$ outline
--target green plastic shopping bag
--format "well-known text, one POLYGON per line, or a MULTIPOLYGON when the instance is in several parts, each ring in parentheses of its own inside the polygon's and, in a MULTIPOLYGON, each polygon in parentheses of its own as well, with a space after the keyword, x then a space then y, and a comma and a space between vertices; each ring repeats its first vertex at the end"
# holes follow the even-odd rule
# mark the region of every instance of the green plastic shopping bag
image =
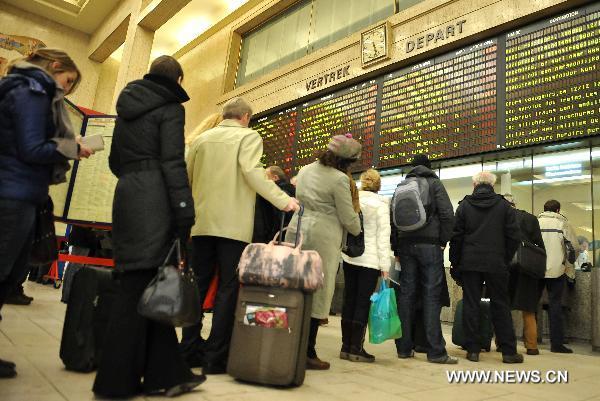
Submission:
POLYGON ((373 344, 379 344, 389 339, 396 339, 402 337, 401 323, 398 314, 395 293, 393 289, 388 287, 385 280, 381 280, 379 291, 372 294, 370 300, 372 301, 370 309, 368 326, 369 328, 369 342, 373 344))

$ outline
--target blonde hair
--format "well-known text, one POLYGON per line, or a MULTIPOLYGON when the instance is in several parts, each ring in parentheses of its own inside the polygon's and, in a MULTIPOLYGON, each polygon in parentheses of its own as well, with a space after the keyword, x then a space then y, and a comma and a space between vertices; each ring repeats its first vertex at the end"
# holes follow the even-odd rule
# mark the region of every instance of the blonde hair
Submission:
POLYGON ((25 57, 13 60, 10 62, 6 71, 9 72, 17 62, 23 61, 28 62, 42 68, 52 76, 62 72, 76 72, 77 76, 70 91, 67 94, 74 92, 82 78, 81 72, 71 57, 65 52, 59 49, 51 48, 38 48, 25 57), (54 63, 58 63, 59 65, 55 67, 54 63))
POLYGON ((189 145, 204 132, 208 130, 217 126, 224 119, 220 113, 215 113, 210 115, 201 122, 192 132, 186 139, 186 145, 189 145))
POLYGON ((374 192, 378 192, 381 187, 381 179, 380 175, 377 170, 373 169, 369 169, 361 174, 360 178, 361 186, 361 190, 374 192))
POLYGON ((496 175, 488 171, 481 171, 473 176, 472 179, 474 186, 482 185, 485 184, 493 186, 495 185, 497 179, 496 175))

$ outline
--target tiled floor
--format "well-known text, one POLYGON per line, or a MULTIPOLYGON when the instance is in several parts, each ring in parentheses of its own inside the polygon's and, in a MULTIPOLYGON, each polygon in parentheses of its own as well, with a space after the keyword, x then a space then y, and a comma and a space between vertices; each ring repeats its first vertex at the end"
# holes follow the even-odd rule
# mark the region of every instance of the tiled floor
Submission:
MULTIPOLYGON (((494 352, 482 354, 480 364, 471 363, 464 359, 464 352, 453 345, 448 345, 449 354, 460 357, 460 362, 452 370, 476 369, 481 370, 567 370, 569 375, 569 384, 449 384, 446 374, 447 368, 425 362, 422 354, 411 360, 398 360, 392 341, 378 346, 368 345, 367 349, 378 357, 375 364, 353 363, 337 359, 340 339, 339 318, 331 317, 329 325, 320 329, 318 349, 321 358, 332 362, 331 370, 322 372, 308 371, 303 387, 291 389, 279 389, 239 383, 226 375, 212 376, 196 391, 179 398, 183 400, 232 401, 266 401, 324 400, 399 401, 474 401, 479 400, 512 401, 556 400, 565 401, 600 400, 600 354, 591 354, 589 344, 571 344, 577 353, 570 355, 551 354, 544 345, 540 356, 528 357, 523 365, 502 365, 500 354, 494 352)), ((15 361, 18 366, 18 376, 14 379, 0 380, 0 401, 42 401, 67 400, 78 401, 95 399, 90 389, 95 374, 81 374, 65 371, 58 356, 65 306, 59 302, 60 291, 47 286, 28 284, 26 292, 36 298, 31 306, 6 306, 2 312, 4 318, 0 325, 0 357, 15 361)), ((444 327, 447 342, 450 344, 450 327, 444 327)), ((150 397, 147 399, 156 400, 161 397, 150 397)))

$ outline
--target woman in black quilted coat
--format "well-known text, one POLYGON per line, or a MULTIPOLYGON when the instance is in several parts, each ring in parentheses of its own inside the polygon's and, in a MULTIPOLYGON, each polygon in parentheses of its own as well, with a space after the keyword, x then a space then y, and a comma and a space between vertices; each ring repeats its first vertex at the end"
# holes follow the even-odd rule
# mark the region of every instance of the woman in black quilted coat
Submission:
POLYGON ((113 235, 116 276, 116 295, 93 391, 99 396, 113 398, 133 397, 141 393, 150 394, 165 391, 167 396, 175 396, 189 391, 203 382, 206 377, 193 374, 178 352, 178 342, 174 328, 145 318, 137 313, 137 304, 145 288, 156 274, 176 237, 187 242, 195 213, 184 160, 184 132, 185 112, 182 103, 190 99, 182 87, 183 72, 178 62, 170 56, 161 56, 152 63, 149 73, 142 79, 131 82, 122 90, 117 103, 117 118, 109 160, 111 170, 118 178, 113 205, 113 235))

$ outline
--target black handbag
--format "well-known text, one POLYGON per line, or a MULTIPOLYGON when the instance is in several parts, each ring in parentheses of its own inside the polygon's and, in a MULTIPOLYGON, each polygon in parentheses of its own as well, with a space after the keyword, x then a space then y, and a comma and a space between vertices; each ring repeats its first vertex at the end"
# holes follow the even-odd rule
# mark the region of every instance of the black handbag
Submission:
POLYGON ((347 234, 346 246, 343 253, 350 257, 357 257, 362 255, 365 251, 364 228, 363 215, 360 211, 359 214, 361 229, 360 233, 357 235, 347 234))
POLYGON ((513 258, 512 265, 513 267, 518 269, 522 273, 535 278, 541 279, 545 277, 546 269, 546 253, 544 249, 528 241, 524 240, 520 244, 513 258))
POLYGON ((139 301, 137 309, 139 314, 149 319, 165 324, 177 327, 185 327, 193 325, 200 321, 202 314, 200 296, 196 279, 191 269, 182 261, 180 240, 176 239, 172 246, 162 266, 158 267, 158 273, 145 289, 139 301), (177 253, 177 266, 168 265, 175 249, 177 253))
POLYGON ((54 220, 52 199, 48 196, 48 200, 37 208, 34 229, 34 234, 29 263, 36 266, 49 264, 58 259, 58 248, 54 220))

